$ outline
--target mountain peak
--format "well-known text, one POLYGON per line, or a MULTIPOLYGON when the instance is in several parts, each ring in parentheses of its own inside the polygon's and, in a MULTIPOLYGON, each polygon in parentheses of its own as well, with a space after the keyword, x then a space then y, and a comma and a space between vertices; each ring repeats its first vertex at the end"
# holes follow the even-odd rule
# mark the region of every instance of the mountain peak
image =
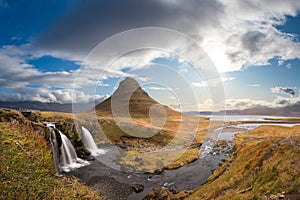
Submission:
POLYGON ((128 77, 127 77, 122 81, 120 82, 118 90, 129 91, 127 90, 132 90, 132 89, 134 90, 138 88, 140 88, 140 86, 138 82, 132 78, 128 77))
POLYGON ((138 84, 138 82, 134 79, 130 77, 126 77, 123 81, 120 82, 124 84, 125 82, 126 84, 129 83, 133 83, 138 84))
MULTIPOLYGON (((129 108, 130 113, 132 117, 149 117, 149 111, 152 106, 160 103, 152 98, 142 89, 137 81, 132 78, 128 77, 121 81, 116 91, 112 95, 112 96, 107 99, 103 102, 97 105, 96 106, 96 110, 99 115, 112 115, 112 106, 114 106, 114 110, 121 111, 129 108)), ((173 110, 166 106, 164 106, 168 114, 179 115, 179 113, 173 110)))

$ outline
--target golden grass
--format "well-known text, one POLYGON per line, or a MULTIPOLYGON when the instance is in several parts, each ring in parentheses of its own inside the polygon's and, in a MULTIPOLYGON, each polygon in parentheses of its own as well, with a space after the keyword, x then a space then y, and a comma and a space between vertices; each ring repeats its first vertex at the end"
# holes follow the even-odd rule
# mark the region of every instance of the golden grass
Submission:
POLYGON ((133 169, 134 171, 141 172, 154 173, 163 169, 175 169, 194 161, 194 160, 198 159, 199 155, 199 148, 191 148, 193 149, 181 150, 177 150, 159 151, 159 150, 151 152, 144 152, 142 153, 138 151, 128 151, 125 156, 121 158, 120 164, 121 164, 129 169, 133 169))
POLYGON ((0 199, 6 200, 9 199, 101 199, 98 193, 93 192, 86 186, 82 184, 79 180, 72 176, 64 177, 56 177, 52 159, 51 150, 47 145, 42 132, 33 131, 32 129, 24 125, 20 125, 16 122, 13 123, 5 122, 0 124, 0 158, 1 162, 0 169, 0 199))
POLYGON ((291 128, 276 126, 261 126, 247 133, 235 135, 234 145, 236 149, 231 159, 225 162, 219 169, 215 171, 206 184, 194 190, 192 195, 187 199, 262 199, 268 197, 273 194, 284 192, 288 193, 297 192, 300 186, 300 126, 296 126, 291 128))
POLYGON ((69 120, 73 120, 74 116, 74 114, 70 113, 54 112, 40 112, 40 114, 42 118, 43 119, 49 121, 58 121, 69 120))

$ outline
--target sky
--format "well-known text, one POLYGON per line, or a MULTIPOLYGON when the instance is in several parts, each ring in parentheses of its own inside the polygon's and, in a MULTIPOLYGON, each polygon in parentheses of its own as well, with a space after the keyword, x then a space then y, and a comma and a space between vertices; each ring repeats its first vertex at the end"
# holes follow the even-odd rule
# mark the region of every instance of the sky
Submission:
POLYGON ((115 1, 93 0, 34 0, 30 1, 20 0, 0 0, 0 101, 34 101, 68 103, 80 103, 99 102, 111 95, 121 81, 126 77, 134 77, 149 94, 163 104, 186 111, 196 110, 245 109, 257 106, 282 107, 300 103, 299 89, 300 57, 300 0, 159 0, 143 1, 137 0, 115 1))

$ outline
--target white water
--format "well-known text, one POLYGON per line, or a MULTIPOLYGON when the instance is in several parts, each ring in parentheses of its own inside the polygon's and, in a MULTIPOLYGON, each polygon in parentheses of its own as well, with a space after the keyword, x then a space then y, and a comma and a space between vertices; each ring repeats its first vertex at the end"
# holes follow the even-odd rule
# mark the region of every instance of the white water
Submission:
MULTIPOLYGON (((225 140, 229 142, 231 142, 234 138, 235 134, 240 133, 244 133, 254 129, 262 125, 269 126, 273 125, 277 126, 292 127, 300 124, 294 123, 290 123, 286 124, 278 122, 279 123, 273 122, 275 123, 263 123, 266 122, 272 121, 268 119, 278 119, 291 118, 289 117, 271 116, 249 115, 234 115, 220 116, 216 115, 218 116, 211 116, 210 120, 213 121, 242 121, 245 123, 243 124, 231 125, 215 129, 211 134, 213 135, 217 135, 216 140, 225 140), (257 123, 246 123, 250 121, 257 121, 257 123), (233 128, 229 132, 226 128, 233 128)), ((213 140, 206 140, 202 145, 200 151, 201 149, 201 155, 200 157, 202 158, 208 155, 212 152, 214 143, 213 140)))
POLYGON ((90 151, 93 156, 102 155, 100 154, 105 154, 106 152, 107 151, 103 149, 99 149, 96 144, 91 133, 86 128, 82 126, 82 141, 85 147, 90 151))
POLYGON ((262 122, 267 121, 267 122, 272 120, 269 119, 283 119, 292 118, 296 118, 298 117, 293 117, 277 116, 259 115, 205 115, 205 117, 209 117, 211 121, 260 121, 262 122))
POLYGON ((62 143, 60 147, 59 148, 55 132, 55 124, 50 122, 45 122, 46 126, 50 129, 51 133, 51 142, 53 150, 53 154, 55 167, 59 175, 60 171, 63 171, 67 172, 70 171, 70 170, 85 166, 89 164, 90 163, 77 157, 76 151, 75 150, 72 144, 68 138, 58 130, 60 138, 62 143))
POLYGON ((75 150, 72 144, 68 138, 63 134, 59 131, 62 141, 61 151, 60 160, 60 168, 67 172, 73 169, 81 167, 86 165, 90 163, 77 157, 76 151, 75 150))

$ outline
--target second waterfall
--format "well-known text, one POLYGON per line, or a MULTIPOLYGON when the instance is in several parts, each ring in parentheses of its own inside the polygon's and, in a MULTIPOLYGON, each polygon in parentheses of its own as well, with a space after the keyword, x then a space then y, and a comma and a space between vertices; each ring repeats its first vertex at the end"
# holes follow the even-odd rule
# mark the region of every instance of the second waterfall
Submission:
POLYGON ((93 156, 97 156, 103 154, 105 154, 106 150, 102 149, 99 149, 96 144, 92 135, 89 131, 89 130, 82 126, 82 141, 85 147, 90 151, 93 156))

